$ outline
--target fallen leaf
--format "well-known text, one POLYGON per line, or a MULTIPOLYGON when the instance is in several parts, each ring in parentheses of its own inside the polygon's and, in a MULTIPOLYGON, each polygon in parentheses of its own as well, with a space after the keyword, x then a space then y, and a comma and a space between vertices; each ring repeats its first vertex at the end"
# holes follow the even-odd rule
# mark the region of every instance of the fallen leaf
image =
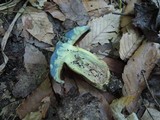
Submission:
POLYGON ((97 0, 99 1, 95 0, 82 0, 82 2, 84 6, 87 11, 91 11, 103 8, 108 7, 108 4, 103 0, 97 0))
POLYGON ((54 49, 53 45, 50 45, 46 43, 42 42, 39 41, 32 36, 30 35, 29 34, 26 30, 23 30, 23 34, 25 38, 25 42, 26 41, 31 44, 32 44, 37 47, 41 49, 53 52, 54 50, 54 49))
POLYGON ((87 12, 86 12, 84 7, 81 1, 77 0, 53 0, 59 7, 63 13, 66 17, 66 18, 71 20, 77 22, 78 25, 86 25, 88 20, 89 20, 89 18, 87 12))
POLYGON ((133 29, 129 29, 128 32, 123 34, 121 39, 120 42, 120 47, 119 51, 120 57, 122 60, 126 60, 127 59, 131 56, 132 56, 132 55, 139 46, 141 43, 144 37, 139 34, 138 31, 137 31, 133 29))
POLYGON ((120 17, 121 16, 117 15, 111 13, 106 15, 105 16, 94 19, 90 21, 89 20, 88 26, 90 27, 91 31, 79 42, 79 46, 83 48, 88 50, 92 49, 93 45, 96 46, 97 44, 101 44, 102 45, 106 43, 109 43, 110 41, 114 42, 118 35, 119 29, 119 25, 120 17))
POLYGON ((141 120, 160 120, 160 113, 157 109, 153 108, 147 108, 144 113, 142 117, 141 116, 141 120))
POLYGON ((107 63, 108 66, 110 71, 114 72, 115 74, 120 75, 124 72, 123 71, 125 64, 124 62, 119 60, 107 57, 106 56, 103 60, 107 63))
POLYGON ((113 116, 115 120, 138 120, 137 115, 136 117, 135 113, 132 113, 132 115, 133 117, 130 116, 130 118, 131 119, 128 119, 129 116, 127 117, 126 118, 124 114, 122 114, 122 109, 126 107, 128 105, 134 100, 134 96, 127 96, 125 97, 121 97, 123 98, 113 100, 113 101, 110 105, 113 115, 113 116))
POLYGON ((33 93, 24 100, 17 109, 16 111, 18 115, 20 118, 20 119, 24 118, 27 114, 36 110, 40 106, 42 99, 46 97, 46 96, 50 96, 52 92, 52 90, 49 78, 46 78, 46 80, 44 80, 38 88, 34 91, 33 92, 33 93))
POLYGON ((25 29, 33 36, 37 39, 42 42, 48 43, 48 44, 52 45, 52 41, 51 41, 54 37, 55 35, 53 31, 53 27, 51 22, 49 20, 46 13, 42 11, 38 10, 40 11, 31 11, 34 9, 30 7, 27 7, 26 15, 25 13, 22 17, 22 22, 25 29))
POLYGON ((82 2, 86 10, 90 16, 91 18, 98 17, 102 16, 108 13, 115 11, 114 6, 112 5, 108 5, 109 2, 107 0, 107 2, 103 0, 82 0, 82 2))
POLYGON ((29 94, 30 94, 32 90, 33 90, 45 79, 48 72, 48 67, 47 62, 44 55, 43 55, 41 51, 40 51, 35 47, 32 45, 28 43, 26 43, 25 50, 24 59, 24 63, 25 71, 23 71, 21 70, 16 77, 17 77, 18 82, 14 85, 12 92, 12 93, 14 96, 15 97, 20 97, 24 98, 25 97, 29 94))
POLYGON ((123 89, 123 95, 126 96, 131 95, 135 96, 135 100, 133 101, 132 105, 128 106, 127 110, 130 112, 131 112, 136 109, 137 102, 141 93, 145 87, 146 86, 145 83, 144 76, 146 80, 147 80, 150 74, 156 63, 160 57, 160 51, 159 49, 160 45, 155 43, 149 42, 143 42, 143 43, 137 50, 129 60, 127 63, 127 64, 124 69, 124 71, 122 75, 123 80, 124 84, 123 89), (143 76, 142 72, 145 71, 143 76))
POLYGON ((48 96, 44 98, 43 98, 41 102, 41 105, 39 106, 38 111, 31 112, 26 115, 22 120, 41 120, 46 118, 46 115, 48 111, 50 104, 50 97, 48 96))
POLYGON ((57 5, 50 2, 46 2, 44 8, 45 11, 50 13, 53 17, 60 20, 61 21, 65 21, 66 18, 63 13, 59 10, 57 5))
POLYGON ((32 45, 28 43, 27 42, 25 48, 24 61, 24 65, 28 73, 32 73, 33 71, 34 69, 35 71, 35 67, 39 67, 40 69, 40 66, 42 71, 42 69, 46 69, 48 65, 47 64, 46 58, 45 57, 42 52, 37 49, 37 48, 32 45))

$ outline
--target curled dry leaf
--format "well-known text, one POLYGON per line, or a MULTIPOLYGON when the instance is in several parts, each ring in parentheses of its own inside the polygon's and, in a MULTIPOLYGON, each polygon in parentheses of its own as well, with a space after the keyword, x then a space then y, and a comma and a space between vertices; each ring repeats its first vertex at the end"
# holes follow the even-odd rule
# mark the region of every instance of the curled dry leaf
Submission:
POLYGON ((133 113, 126 118, 124 117, 126 116, 121 113, 123 108, 126 108, 124 107, 128 105, 134 100, 134 96, 125 96, 127 97, 123 97, 119 99, 113 100, 113 101, 110 105, 113 115, 114 119, 117 120, 138 120, 137 115, 136 117, 135 113, 133 113), (131 119, 128 119, 129 118, 131 119))
POLYGON ((145 87, 146 86, 145 83, 144 76, 146 80, 147 80, 150 74, 156 63, 160 57, 160 49, 159 51, 160 46, 159 44, 150 42, 143 42, 143 43, 137 50, 134 54, 129 60, 127 64, 124 69, 124 71, 122 75, 123 81, 124 81, 123 94, 125 96, 131 95, 135 96, 135 100, 134 100, 132 105, 128 106, 128 111, 131 112, 136 109, 136 105, 139 97, 142 91, 145 87), (144 71, 145 71, 143 75, 142 72, 144 71))
POLYGON ((46 13, 42 11, 31 11, 35 9, 32 9, 34 8, 28 7, 26 12, 29 14, 25 14, 22 16, 22 20, 24 28, 33 36, 40 41, 47 43, 51 45, 52 45, 52 44, 51 40, 53 39, 55 35, 53 31, 53 27, 51 22, 49 20, 46 13))
POLYGON ((23 118, 29 113, 34 111, 40 106, 42 99, 46 97, 46 96, 50 96, 50 95, 52 91, 52 90, 49 78, 46 78, 46 80, 42 82, 40 86, 29 96, 23 101, 17 109, 16 111, 18 115, 21 119, 23 118))
POLYGON ((106 15, 105 16, 94 19, 90 21, 89 20, 88 26, 90 27, 91 31, 79 42, 79 46, 85 49, 89 49, 88 50, 92 49, 92 46, 96 44, 100 44, 102 45, 106 43, 109 43, 110 41, 114 42, 116 39, 118 35, 119 27, 120 16, 118 15, 116 15, 111 13, 106 15))
POLYGON ((122 60, 125 60, 129 58, 139 46, 143 39, 143 36, 140 36, 138 32, 139 31, 137 31, 133 29, 129 29, 129 30, 128 32, 123 34, 121 39, 120 42, 120 47, 119 51, 120 57, 122 60))

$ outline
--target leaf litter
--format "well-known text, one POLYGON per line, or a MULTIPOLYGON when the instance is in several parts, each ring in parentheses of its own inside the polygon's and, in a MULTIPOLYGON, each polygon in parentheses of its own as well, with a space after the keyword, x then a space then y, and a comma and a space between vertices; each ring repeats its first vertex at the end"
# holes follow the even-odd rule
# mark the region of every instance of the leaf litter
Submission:
MULTIPOLYGON (((100 119, 104 120, 113 118, 118 120, 125 119, 132 120, 152 118, 158 118, 158 112, 155 107, 159 107, 155 102, 159 103, 158 77, 159 71, 158 63, 160 55, 159 50, 159 7, 157 1, 139 1, 141 0, 130 1, 126 0, 122 2, 102 0, 97 1, 95 0, 60 0, 62 1, 54 0, 50 1, 30 0, 31 4, 27 4, 27 8, 23 11, 19 11, 18 14, 9 27, 8 32, 4 23, 7 21, 12 21, 7 18, 5 22, 2 18, 0 24, 2 26, 0 39, 1 43, 1 48, 2 64, 0 84, 2 83, 0 91, 0 102, 1 100, 0 107, 0 119, 9 119, 7 118, 28 120, 35 119, 39 120, 46 119, 100 119), (61 84, 57 83, 54 79, 48 76, 49 60, 53 52, 54 48, 58 49, 55 44, 59 41, 65 44, 66 40, 65 33, 79 26, 86 25, 90 27, 90 31, 80 38, 80 40, 74 44, 79 52, 81 48, 89 51, 105 61, 104 64, 107 64, 111 74, 109 85, 102 86, 108 91, 101 91, 89 83, 91 82, 86 82, 84 77, 74 72, 77 67, 74 63, 71 68, 71 63, 65 64, 62 69, 61 76, 65 83, 61 84), (24 55, 16 54, 14 45, 20 43, 25 47, 24 55), (146 100, 153 105, 152 106, 148 106, 142 110, 143 105, 146 100), (18 19, 18 17, 23 24, 19 24, 19 28, 13 27, 18 19), (23 58, 22 62, 18 61, 17 57, 23 58), (145 111, 140 115, 139 111, 145 111), (12 49, 8 49, 8 46, 13 47, 12 49), (146 115, 148 111, 150 118, 146 115), (12 109, 9 111, 8 106, 12 109), (17 108, 17 115, 15 109, 15 108, 17 108), (2 60, 4 56, 6 59, 2 60), (22 18, 20 15, 23 13, 22 18), (19 29, 18 33, 15 32, 19 29), (23 32, 19 32, 23 29, 23 32)), ((0 3, 0 9, 6 15, 6 4, 0 3)), ((15 2, 12 6, 8 6, 10 11, 14 10, 15 2)), ((83 58, 82 62, 86 61, 87 56, 83 58)), ((69 38, 73 35, 72 34, 68 34, 69 38)), ((74 50, 73 55, 77 55, 74 50)), ((16 5, 21 8, 20 4, 16 5)), ((22 3, 17 0, 17 3, 22 3)))

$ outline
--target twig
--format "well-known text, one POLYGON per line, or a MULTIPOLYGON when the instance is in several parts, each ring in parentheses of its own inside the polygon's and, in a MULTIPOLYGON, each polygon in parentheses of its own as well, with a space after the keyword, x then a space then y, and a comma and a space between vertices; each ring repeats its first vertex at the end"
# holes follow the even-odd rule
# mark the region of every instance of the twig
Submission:
POLYGON ((145 73, 143 69, 141 72, 147 87, 154 101, 160 109, 160 104, 159 104, 151 90, 147 81, 144 74, 145 73))

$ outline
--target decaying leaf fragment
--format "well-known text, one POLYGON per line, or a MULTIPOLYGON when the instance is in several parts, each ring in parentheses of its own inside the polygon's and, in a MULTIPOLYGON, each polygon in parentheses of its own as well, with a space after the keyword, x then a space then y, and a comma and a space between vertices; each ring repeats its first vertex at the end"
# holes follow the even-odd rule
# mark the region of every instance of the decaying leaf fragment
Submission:
POLYGON ((53 31, 52 23, 49 20, 46 13, 42 11, 38 11, 30 7, 27 7, 26 15, 25 13, 22 17, 22 19, 23 25, 26 30, 33 36, 37 39, 42 42, 48 43, 48 44, 52 45, 52 44, 51 40, 53 39, 55 35, 53 31))
POLYGON ((146 86, 145 83, 144 76, 146 80, 147 80, 150 74, 156 63, 160 57, 160 45, 156 43, 148 42, 143 42, 143 43, 137 50, 134 54, 129 60, 127 64, 124 69, 124 71, 122 75, 123 81, 124 81, 123 94, 125 96, 131 95, 135 96, 135 99, 133 103, 129 108, 128 110, 132 112, 135 108, 135 106, 140 95, 142 91, 145 87, 146 86), (142 73, 143 71, 143 75, 142 73))
POLYGON ((73 44, 77 41, 79 37, 87 31, 89 30, 89 27, 85 26, 81 26, 83 27, 77 27, 67 33, 66 32, 65 39, 57 43, 56 48, 51 58, 50 64, 51 74, 56 81, 62 84, 65 82, 62 80, 61 79, 61 72, 64 63, 67 64, 67 65, 70 69, 86 78, 86 80, 94 86, 100 89, 105 91, 105 85, 107 85, 109 81, 110 76, 110 72, 108 67, 106 63, 103 61, 99 60, 96 56, 85 50, 81 48, 73 46, 73 44), (62 41, 63 41, 66 40, 64 43, 62 41))
POLYGON ((123 108, 126 108, 124 107, 128 105, 134 100, 134 96, 125 96, 127 97, 123 97, 119 99, 115 100, 113 100, 113 101, 110 105, 113 115, 114 119, 117 120, 138 120, 138 119, 135 113, 133 113, 126 118, 125 117, 121 112, 123 108))
POLYGON ((124 60, 128 59, 139 46, 143 39, 143 36, 140 36, 138 32, 139 31, 137 31, 133 29, 129 29, 128 32, 123 34, 121 39, 120 42, 120 47, 119 51, 120 57, 123 61, 124 60))

